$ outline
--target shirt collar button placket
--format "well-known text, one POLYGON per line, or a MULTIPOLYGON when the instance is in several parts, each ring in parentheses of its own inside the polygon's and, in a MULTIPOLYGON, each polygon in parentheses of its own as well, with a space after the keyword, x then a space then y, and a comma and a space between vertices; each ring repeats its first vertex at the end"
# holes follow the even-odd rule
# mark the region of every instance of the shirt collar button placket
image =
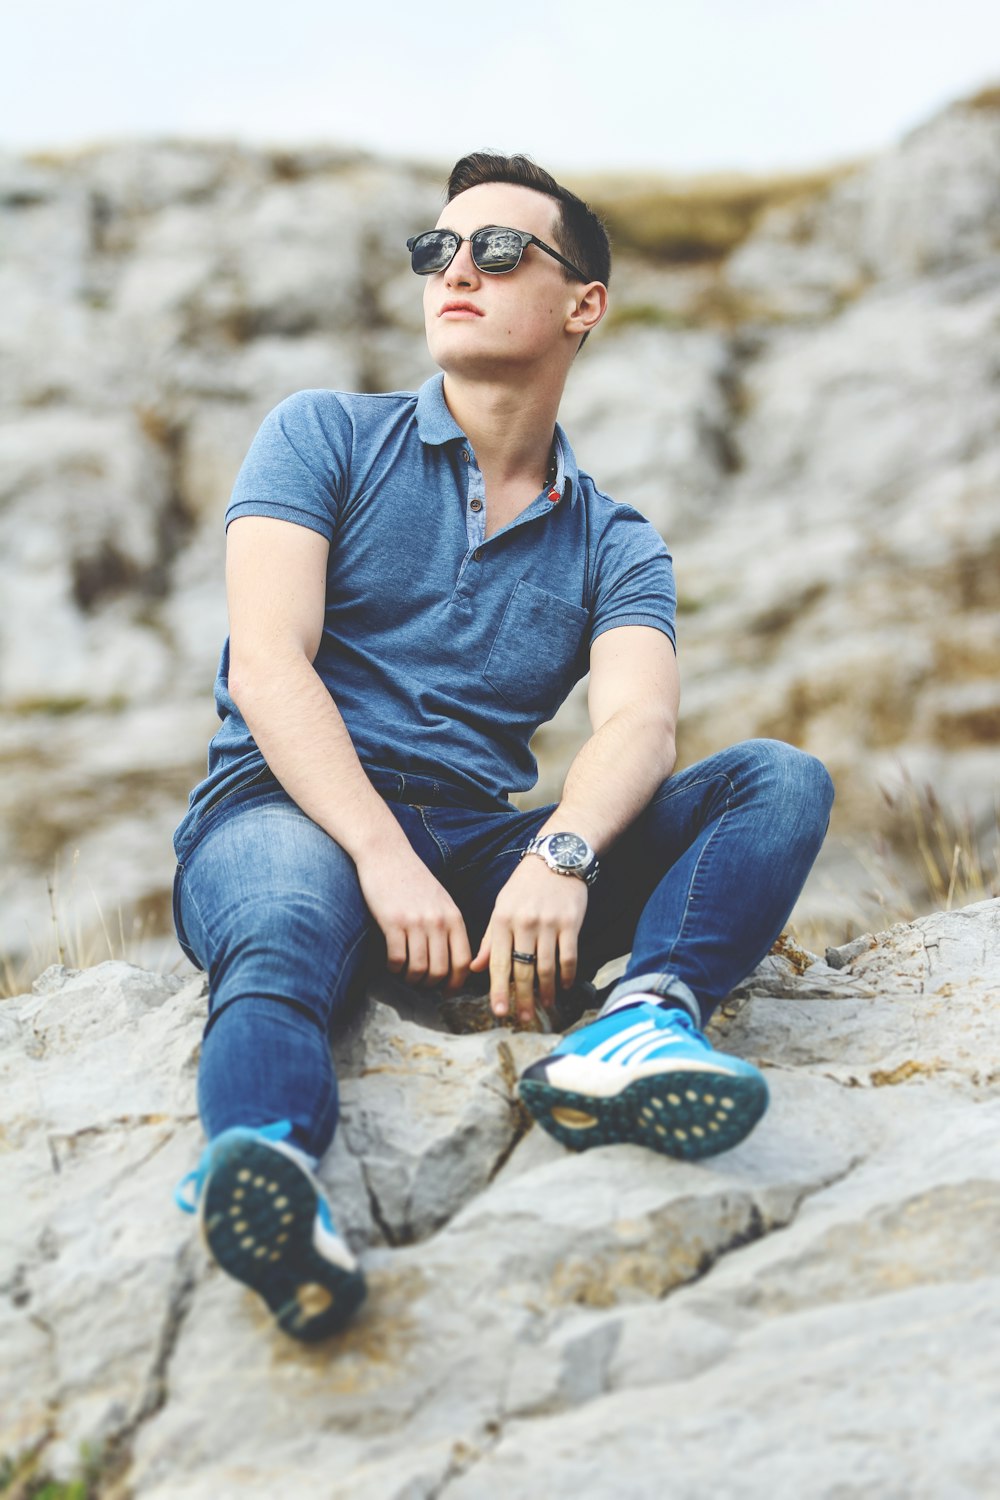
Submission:
POLYGON ((485 540, 485 496, 482 475, 469 448, 464 446, 460 451, 463 461, 468 465, 467 494, 467 534, 469 550, 473 550, 485 540))
POLYGON ((474 547, 485 540, 485 509, 484 496, 480 491, 470 495, 469 504, 468 530, 470 545, 474 547))

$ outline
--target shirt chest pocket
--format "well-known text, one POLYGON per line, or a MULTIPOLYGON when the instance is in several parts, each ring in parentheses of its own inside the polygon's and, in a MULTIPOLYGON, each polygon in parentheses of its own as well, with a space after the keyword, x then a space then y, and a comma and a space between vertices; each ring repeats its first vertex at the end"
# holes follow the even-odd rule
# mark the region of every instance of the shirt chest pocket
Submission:
POLYGON ((547 714, 553 714, 572 684, 574 666, 589 616, 588 611, 522 580, 517 585, 507 605, 482 674, 501 696, 516 710, 547 714))

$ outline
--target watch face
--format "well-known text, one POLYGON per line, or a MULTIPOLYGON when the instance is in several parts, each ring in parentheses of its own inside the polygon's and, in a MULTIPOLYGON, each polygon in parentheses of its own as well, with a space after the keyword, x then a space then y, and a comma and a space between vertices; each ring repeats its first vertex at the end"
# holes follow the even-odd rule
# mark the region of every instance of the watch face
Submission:
POLYGON ((550 853, 561 866, 568 868, 581 868, 587 864, 589 857, 589 848, 583 839, 573 833, 560 833, 550 837, 549 844, 550 853))

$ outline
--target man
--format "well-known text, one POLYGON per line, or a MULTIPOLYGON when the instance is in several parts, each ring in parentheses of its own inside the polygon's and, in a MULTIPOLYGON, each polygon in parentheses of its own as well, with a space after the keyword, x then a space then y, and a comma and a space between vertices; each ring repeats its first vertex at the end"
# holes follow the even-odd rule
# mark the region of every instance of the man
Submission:
POLYGON ((442 372, 416 392, 366 396, 313 390, 288 398, 265 421, 240 472, 226 519, 230 631, 215 690, 222 724, 178 835, 175 909, 182 946, 210 975, 210 1013, 200 1062, 199 1107, 210 1144, 179 1202, 200 1210, 208 1245, 222 1267, 262 1295, 287 1333, 314 1340, 341 1326, 365 1293, 360 1269, 338 1234, 312 1169, 333 1138, 338 1102, 326 1033, 373 937, 382 936, 388 968, 413 984, 458 991, 471 973, 488 974, 493 1013, 528 1021, 577 978, 631 947, 631 962, 596 1021, 570 1035, 521 1079, 521 1097, 547 1131, 572 1148, 629 1141, 692 1160, 737 1144, 767 1107, 765 1080, 750 1064, 714 1053, 700 1031, 716 1003, 763 957, 786 919, 825 834, 832 792, 822 765, 786 744, 751 741, 672 776, 678 697, 671 560, 660 537, 638 513, 603 496, 578 465, 556 415, 571 362, 606 312, 610 254, 605 230, 590 209, 527 159, 474 154, 455 165, 437 227, 409 240, 413 270, 423 277, 427 345, 442 372), (520 813, 507 799, 536 778, 528 740, 588 669, 591 736, 571 765, 559 805, 520 813))

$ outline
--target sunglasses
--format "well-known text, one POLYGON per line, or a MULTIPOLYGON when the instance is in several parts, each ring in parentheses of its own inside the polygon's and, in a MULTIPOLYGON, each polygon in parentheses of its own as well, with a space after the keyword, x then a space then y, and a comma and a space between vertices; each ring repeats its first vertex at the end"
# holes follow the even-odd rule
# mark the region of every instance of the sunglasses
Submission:
POLYGON ((511 272, 517 267, 527 246, 534 244, 573 273, 574 277, 584 282, 590 279, 557 251, 532 234, 506 227, 490 225, 479 229, 467 238, 450 229, 435 229, 410 238, 406 242, 411 255, 412 270, 419 275, 427 275, 443 271, 449 266, 464 242, 468 241, 475 266, 483 273, 494 275, 511 272))

